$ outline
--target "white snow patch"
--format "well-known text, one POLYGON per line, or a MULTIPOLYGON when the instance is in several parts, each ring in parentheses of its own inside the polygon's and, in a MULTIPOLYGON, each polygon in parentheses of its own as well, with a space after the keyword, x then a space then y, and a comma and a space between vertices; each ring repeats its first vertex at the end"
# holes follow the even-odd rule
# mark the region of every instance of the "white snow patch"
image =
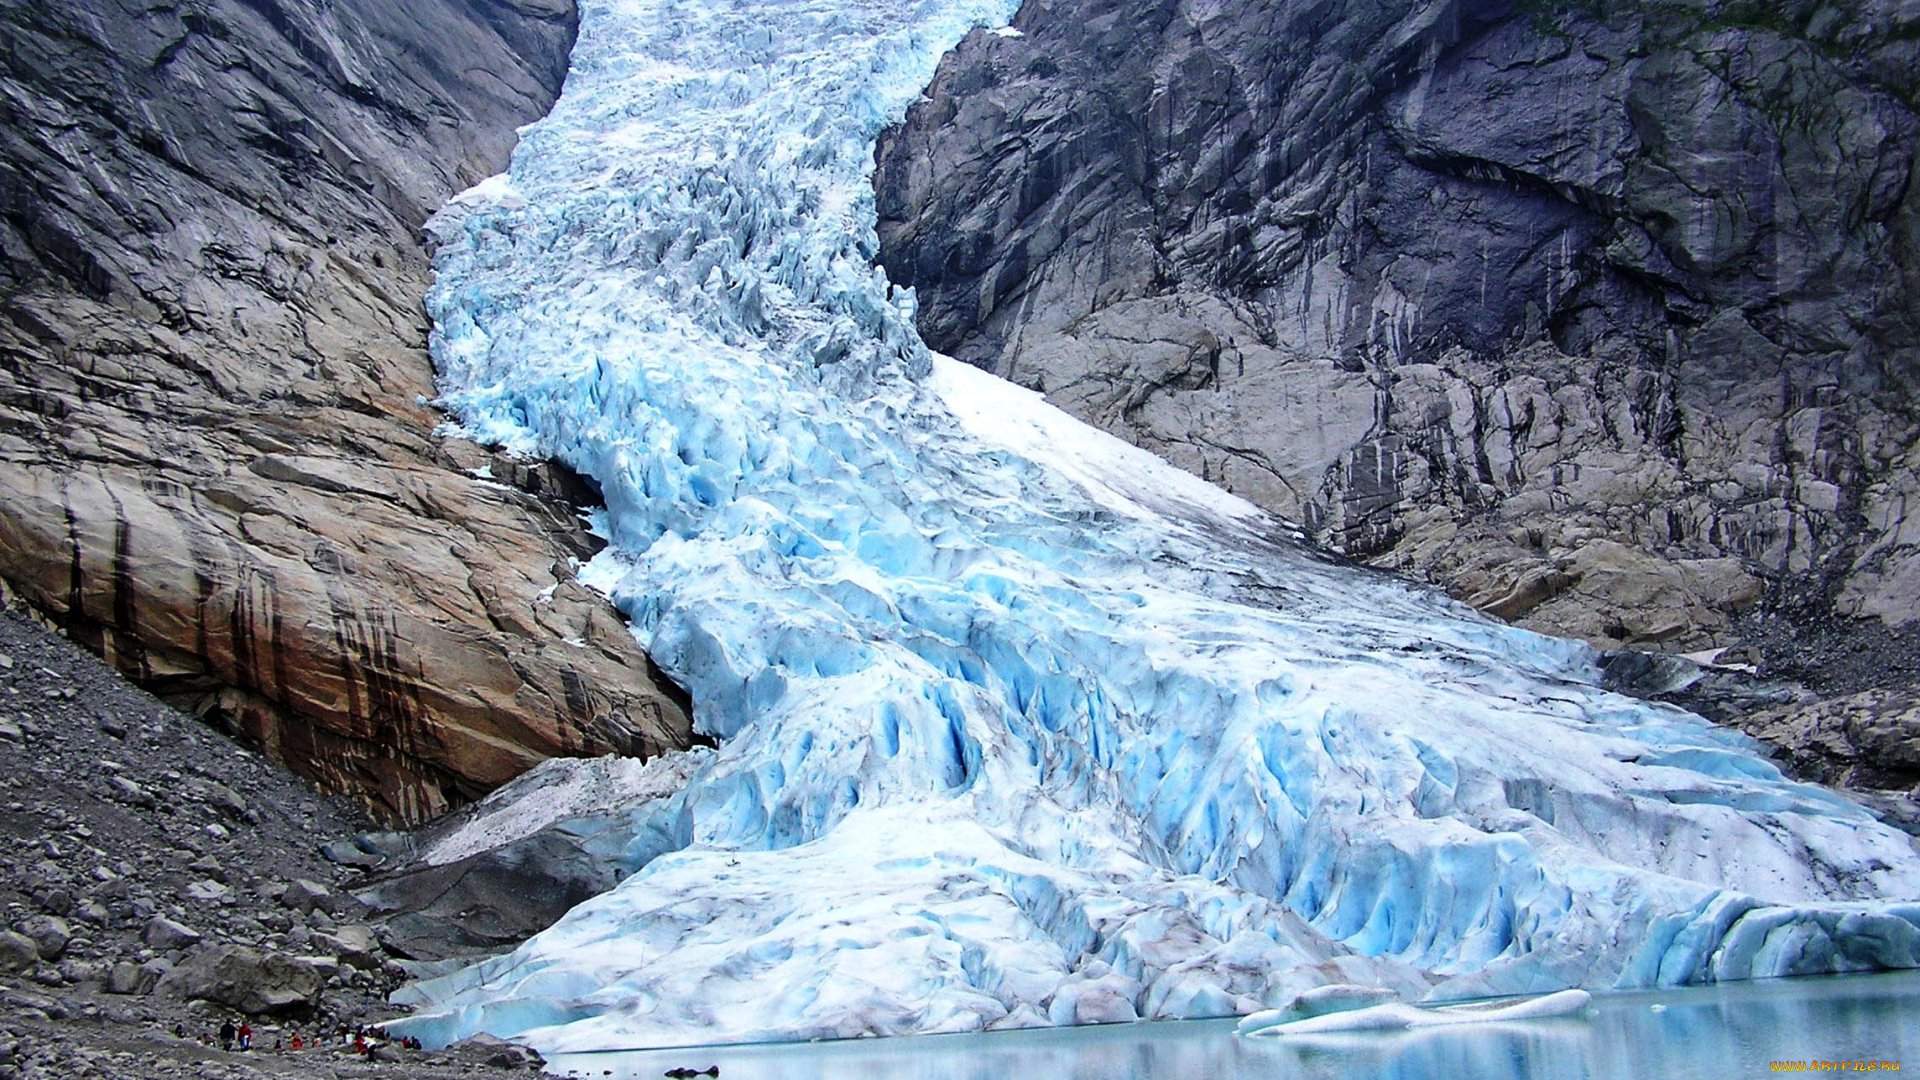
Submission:
POLYGON ((1205 514, 1243 522, 1268 520, 1272 516, 1254 505, 1168 463, 1149 452, 1081 422, 1046 402, 1043 396, 967 364, 935 354, 930 384, 963 428, 986 444, 1002 447, 1029 460, 1045 462, 1049 468, 1072 480, 1097 502, 1119 513, 1161 523, 1171 516, 1205 514))
POLYGON ((702 747, 645 760, 617 757, 548 759, 490 794, 465 812, 470 817, 456 829, 421 852, 428 865, 443 865, 504 846, 565 821, 631 809, 641 803, 675 794, 711 752, 702 747))

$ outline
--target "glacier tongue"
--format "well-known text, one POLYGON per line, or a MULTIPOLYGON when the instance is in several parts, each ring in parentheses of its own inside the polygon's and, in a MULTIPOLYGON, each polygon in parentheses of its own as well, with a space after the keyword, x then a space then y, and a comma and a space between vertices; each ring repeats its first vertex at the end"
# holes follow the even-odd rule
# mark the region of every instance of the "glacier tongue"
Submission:
POLYGON ((1013 0, 586 0, 566 90, 550 117, 527 129, 509 172, 464 194, 440 217, 439 279, 428 299, 446 403, 470 436, 561 459, 603 485, 612 546, 582 572, 624 610, 656 661, 693 694, 698 724, 722 740, 674 795, 640 798, 597 833, 633 874, 515 952, 408 990, 422 1010, 407 1029, 437 1042, 484 1030, 559 1050, 938 1031, 1250 1012, 1317 985, 1362 982, 1440 998, 1920 965, 1920 862, 1907 838, 1824 790, 1788 782, 1741 738, 1684 713, 1600 691, 1590 649, 1496 625, 1439 597, 1314 556, 1279 521, 1056 413, 1032 395, 927 353, 912 329, 912 302, 874 268, 872 142, 968 29, 1005 22, 1013 0))

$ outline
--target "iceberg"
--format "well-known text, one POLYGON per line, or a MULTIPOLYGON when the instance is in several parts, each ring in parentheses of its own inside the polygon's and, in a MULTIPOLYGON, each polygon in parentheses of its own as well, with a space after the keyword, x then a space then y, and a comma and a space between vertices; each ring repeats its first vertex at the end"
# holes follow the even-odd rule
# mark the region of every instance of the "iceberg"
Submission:
POLYGON ((913 330, 914 299, 876 269, 871 147, 961 36, 1005 26, 1013 0, 586 0, 571 70, 552 115, 526 129, 508 172, 458 197, 438 218, 432 342, 445 406, 468 437, 563 461, 601 485, 609 547, 581 571, 621 609, 656 662, 692 695, 697 726, 718 744, 662 773, 566 782, 561 810, 496 806, 462 845, 590 813, 596 852, 619 863, 622 881, 511 953, 405 989, 419 1012, 398 1028, 440 1044, 483 1031, 555 1052, 754 1040, 830 1038, 1252 1013, 1325 984, 1365 984, 1432 1001, 1920 965, 1920 862, 1908 838, 1832 792, 1788 780, 1744 738, 1680 711, 1605 692, 1591 648, 1502 626, 1431 592, 1315 554, 1289 525, 1058 413, 1033 395, 929 352, 913 330))
POLYGON ((1408 1031, 1476 1024, 1492 1024, 1526 1020, 1567 1018, 1585 1015, 1592 1005, 1592 994, 1581 989, 1569 989, 1535 997, 1422 1007, 1399 1002, 1392 1002, 1303 1016, 1287 1016, 1285 1010, 1264 1011, 1244 1018, 1236 1028, 1238 1034, 1251 1037, 1280 1037, 1371 1032, 1408 1031))
POLYGON ((1302 1020, 1340 1013, 1367 1009, 1381 1005, 1397 1003, 1399 996, 1394 990, 1382 987, 1347 984, 1328 984, 1303 992, 1280 1008, 1263 1010, 1241 1017, 1236 1026, 1236 1033, 1246 1035, 1302 1020))

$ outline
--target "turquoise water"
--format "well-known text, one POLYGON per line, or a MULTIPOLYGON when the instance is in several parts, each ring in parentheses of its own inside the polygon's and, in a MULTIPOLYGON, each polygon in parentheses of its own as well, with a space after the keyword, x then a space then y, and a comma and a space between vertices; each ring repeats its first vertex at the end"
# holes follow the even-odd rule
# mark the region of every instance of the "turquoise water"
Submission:
POLYGON ((1784 980, 1597 998, 1590 1017, 1397 1033, 1283 1039, 1237 1037, 1231 1021, 1163 1023, 811 1044, 788 1044, 568 1055, 555 1058, 548 1069, 561 1075, 620 1080, 660 1077, 668 1068, 720 1066, 723 1080, 1248 1080, 1492 1080, 1544 1078, 1575 1080, 1720 1080, 1776 1074, 1772 1061, 1892 1062, 1920 1075, 1920 972, 1884 975, 1784 980))

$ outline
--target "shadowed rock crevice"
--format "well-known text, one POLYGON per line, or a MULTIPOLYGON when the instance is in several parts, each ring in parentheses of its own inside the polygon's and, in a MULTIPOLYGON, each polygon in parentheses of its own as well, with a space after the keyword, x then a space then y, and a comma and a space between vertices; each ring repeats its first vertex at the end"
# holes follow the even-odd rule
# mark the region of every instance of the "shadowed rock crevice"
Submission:
POLYGON ((574 507, 593 493, 578 477, 437 436, 422 294, 430 276, 421 224, 449 195, 505 165, 518 125, 541 116, 558 91, 576 23, 567 0, 339 0, 198 0, 176 4, 44 5, 1 1, 0 272, 0 578, 53 622, 171 701, 253 741, 335 790, 353 792, 389 821, 423 821, 556 754, 651 754, 688 743, 687 713, 608 605, 574 581, 575 566, 598 549, 574 507))

